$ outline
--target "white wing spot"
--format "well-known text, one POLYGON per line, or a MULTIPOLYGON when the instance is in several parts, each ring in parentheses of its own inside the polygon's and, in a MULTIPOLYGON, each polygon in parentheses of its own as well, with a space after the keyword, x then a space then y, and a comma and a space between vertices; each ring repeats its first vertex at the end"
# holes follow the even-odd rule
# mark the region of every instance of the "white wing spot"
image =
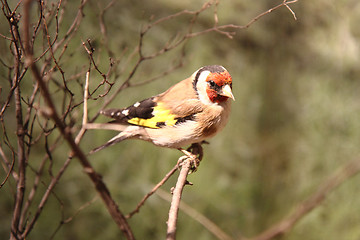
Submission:
POLYGON ((121 112, 117 112, 117 114, 115 115, 120 116, 121 114, 121 112))
POLYGON ((126 116, 130 115, 129 114, 129 110, 127 109, 126 109, 121 112, 121 113, 126 116))
POLYGON ((114 116, 115 112, 111 112, 111 114, 109 115, 114 116))
POLYGON ((140 106, 140 102, 137 102, 132 106, 136 107, 140 106))

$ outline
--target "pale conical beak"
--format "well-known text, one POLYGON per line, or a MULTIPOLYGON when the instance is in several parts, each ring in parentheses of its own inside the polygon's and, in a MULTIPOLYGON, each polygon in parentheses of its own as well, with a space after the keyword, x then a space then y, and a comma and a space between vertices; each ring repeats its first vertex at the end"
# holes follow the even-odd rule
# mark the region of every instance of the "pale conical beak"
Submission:
POLYGON ((230 85, 225 85, 222 89, 221 95, 224 96, 228 97, 234 100, 235 102, 235 99, 232 93, 232 91, 230 85))

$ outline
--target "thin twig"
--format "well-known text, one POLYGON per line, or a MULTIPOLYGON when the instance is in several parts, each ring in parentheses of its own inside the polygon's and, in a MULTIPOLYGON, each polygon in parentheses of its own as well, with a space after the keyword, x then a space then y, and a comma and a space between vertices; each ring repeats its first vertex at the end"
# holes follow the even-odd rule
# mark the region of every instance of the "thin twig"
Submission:
POLYGON ((185 160, 182 165, 181 168, 177 182, 173 192, 173 195, 169 212, 169 215, 167 223, 167 234, 166 239, 169 240, 175 240, 176 238, 176 232, 178 213, 183 189, 187 181, 187 177, 191 168, 191 161, 189 160, 185 160))
POLYGON ((88 110, 87 112, 88 106, 88 100, 89 83, 90 67, 89 69, 86 73, 85 85, 84 90, 83 111, 82 126, 78 134, 75 139, 75 143, 78 144, 85 133, 86 131, 86 127, 88 116, 88 110))
MULTIPOLYGON (((130 86, 130 82, 142 63, 147 60, 153 59, 170 51, 185 43, 192 38, 212 32, 217 32, 226 36, 232 39, 235 32, 228 30, 244 29, 248 28, 257 21, 261 18, 270 13, 282 7, 286 6, 291 12, 294 16, 294 13, 289 6, 289 4, 293 4, 299 0, 283 0, 283 2, 274 7, 267 10, 258 15, 251 20, 245 25, 228 24, 222 25, 218 25, 217 9, 218 1, 211 1, 204 3, 202 7, 199 10, 195 11, 184 10, 179 12, 159 19, 149 24, 141 30, 138 45, 134 52, 134 54, 138 56, 138 60, 137 60, 129 74, 125 80, 121 85, 104 103, 100 108, 103 109, 112 102, 119 93, 124 89, 130 86), (153 27, 167 21, 174 19, 183 15, 192 15, 193 17, 190 23, 186 33, 181 37, 171 42, 167 42, 161 49, 149 54, 145 56, 143 53, 143 44, 145 36, 153 27), (215 4, 214 17, 214 23, 213 27, 197 32, 192 32, 193 27, 198 18, 199 15, 210 7, 215 4)), ((90 121, 93 122, 98 115, 97 115, 90 121)))
MULTIPOLYGON (((19 83, 20 61, 21 55, 18 50, 14 50, 14 68, 13 85, 17 85, 17 86, 14 92, 15 110, 16 114, 17 132, 17 148, 18 168, 18 172, 19 178, 17 182, 17 191, 16 191, 14 208, 11 225, 11 239, 17 239, 21 230, 19 225, 21 213, 23 205, 25 191, 26 181, 26 167, 25 142, 24 138, 27 130, 25 128, 23 124, 23 118, 21 102, 21 94, 19 85, 16 84, 19 83)), ((14 39, 14 44, 19 41, 18 35, 17 33, 14 39)), ((14 26, 14 32, 18 32, 18 28, 14 26)))
POLYGON ((44 30, 46 31, 46 35, 47 41, 51 55, 52 58, 55 65, 53 66, 55 67, 59 70, 61 74, 64 87, 68 93, 72 96, 74 95, 69 88, 68 88, 66 79, 65 78, 65 73, 61 67, 60 66, 57 59, 55 57, 53 47, 54 42, 57 40, 58 34, 58 24, 57 26, 53 43, 51 43, 50 37, 50 33, 48 29, 48 25, 47 24, 45 16, 43 20, 44 22, 44 30))
MULTIPOLYGON (((179 209, 186 214, 196 221, 198 222, 216 237, 221 240, 229 240, 233 239, 215 224, 215 223, 192 207, 182 201, 180 205, 179 209)), ((161 189, 158 189, 156 193, 159 197, 169 202, 171 202, 172 195, 161 189)), ((240 239, 238 237, 238 240, 243 240, 242 238, 240 239)))
POLYGON ((129 87, 134 87, 141 86, 147 84, 151 82, 153 82, 159 79, 163 79, 166 76, 170 74, 170 73, 183 66, 183 62, 184 54, 182 54, 180 60, 180 61, 177 65, 173 66, 167 70, 163 72, 159 75, 143 81, 138 83, 134 83, 129 87))
MULTIPOLYGON (((105 8, 102 9, 99 15, 99 22, 100 30, 102 34, 102 39, 103 45, 106 49, 108 53, 108 54, 111 58, 114 54, 108 44, 108 35, 106 26, 105 21, 105 14, 107 11, 109 9, 114 5, 115 1, 116 0, 112 0, 111 2, 107 4, 105 8)), ((100 10, 100 2, 98 2, 98 7, 100 10)))
POLYGON ((59 171, 57 175, 53 178, 52 179, 45 192, 42 198, 32 219, 31 221, 30 219, 22 235, 24 239, 29 234, 36 222, 42 212, 42 210, 44 207, 51 193, 67 168, 71 162, 73 158, 69 157, 59 171))
POLYGON ((33 54, 32 50, 29 45, 30 11, 30 7, 32 0, 26 0, 24 4, 24 30, 25 41, 26 61, 29 66, 30 67, 35 79, 39 83, 39 87, 41 88, 44 99, 50 110, 50 115, 53 120, 61 133, 70 146, 72 150, 74 155, 78 157, 78 159, 82 165, 85 172, 91 179, 98 193, 101 197, 107 208, 109 212, 127 239, 134 239, 133 234, 124 216, 123 216, 114 200, 113 200, 107 187, 102 180, 101 176, 95 171, 86 156, 80 148, 76 143, 69 129, 60 118, 58 115, 53 101, 48 90, 47 86, 42 78, 36 65, 33 61, 33 54))
MULTIPOLYGON (((15 160, 13 160, 9 168, 7 165, 10 162, 7 159, 7 158, 4 152, 3 151, 1 145, 0 147, 0 155, 3 159, 5 163, 4 165, 3 163, 3 167, 5 171, 7 171, 6 177, 5 178, 2 182, 0 186, 1 189, 3 186, 7 181, 9 177, 13 172, 14 164, 15 164, 15 160)), ((17 180, 17 178, 14 179, 17 180)))
POLYGON ((88 207, 95 202, 98 198, 97 194, 93 199, 85 203, 77 209, 73 215, 65 219, 64 216, 53 233, 49 239, 54 239, 55 236, 63 225, 66 224, 68 224, 70 222, 86 208, 88 207))
POLYGON ((177 165, 172 168, 165 176, 150 192, 146 194, 142 200, 140 201, 135 209, 127 215, 126 216, 127 219, 131 218, 134 214, 138 213, 140 209, 145 203, 145 201, 159 189, 171 176, 175 173, 178 168, 178 165, 177 165))
POLYGON ((347 180, 352 177, 360 173, 360 159, 356 159, 355 161, 350 162, 343 167, 337 171, 331 176, 307 199, 298 205, 294 212, 290 214, 290 215, 271 227, 267 230, 255 237, 250 240, 269 240, 282 235, 290 231, 296 223, 312 210, 317 207, 325 200, 328 195, 347 180))
POLYGON ((289 6, 289 4, 292 4, 297 2, 299 0, 295 0, 289 1, 285 0, 280 4, 265 11, 259 14, 248 22, 248 23, 244 25, 230 24, 226 24, 217 26, 216 24, 211 28, 197 32, 187 34, 187 38, 191 38, 211 32, 215 31, 225 35, 230 38, 236 33, 234 32, 229 32, 221 30, 223 29, 235 29, 233 30, 240 29, 244 29, 248 28, 260 19, 266 15, 267 15, 276 10, 284 6, 288 9, 289 9, 293 16, 296 21, 297 19, 294 12, 293 12, 289 6))
POLYGON ((298 20, 297 19, 295 12, 290 8, 288 4, 294 3, 298 1, 299 0, 287 1, 289 0, 284 0, 284 2, 283 2, 287 9, 290 11, 293 16, 294 20, 298 20))
MULTIPOLYGON (((40 183, 43 172, 44 169, 48 159, 49 159, 49 154, 45 154, 45 155, 42 160, 37 171, 36 172, 36 176, 33 182, 33 185, 28 194, 28 196, 23 208, 23 211, 20 220, 20 226, 24 226, 23 225, 27 218, 28 210, 30 207, 35 197, 38 187, 39 183, 40 183)), ((55 150, 59 141, 60 141, 60 136, 59 136, 49 150, 51 152, 55 150)), ((47 190, 52 190, 51 185, 55 186, 57 184, 55 183, 51 183, 47 186, 47 190)), ((53 182, 54 178, 52 178, 53 182)))

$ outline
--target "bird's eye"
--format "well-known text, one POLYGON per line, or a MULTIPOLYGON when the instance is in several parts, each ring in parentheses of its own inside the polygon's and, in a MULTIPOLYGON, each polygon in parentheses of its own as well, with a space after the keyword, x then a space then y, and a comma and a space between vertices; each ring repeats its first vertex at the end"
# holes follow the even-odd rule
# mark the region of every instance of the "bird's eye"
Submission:
POLYGON ((211 87, 213 87, 217 84, 212 80, 211 80, 209 81, 208 82, 211 87))

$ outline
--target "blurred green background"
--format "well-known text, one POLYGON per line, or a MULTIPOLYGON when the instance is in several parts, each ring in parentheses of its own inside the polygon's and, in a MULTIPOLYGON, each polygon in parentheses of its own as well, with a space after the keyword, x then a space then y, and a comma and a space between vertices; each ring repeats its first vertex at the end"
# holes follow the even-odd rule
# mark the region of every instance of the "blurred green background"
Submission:
MULTIPOLYGON (((205 156, 197 172, 188 176, 194 186, 186 187, 183 196, 185 202, 213 221, 233 238, 254 236, 280 220, 317 189, 319 185, 340 167, 359 156, 360 136, 360 27, 360 2, 356 0, 331 0, 301 1, 291 5, 298 20, 284 7, 261 18, 247 29, 237 30, 233 40, 214 32, 195 37, 186 43, 182 66, 166 76, 148 84, 125 89, 109 107, 125 107, 134 102, 161 92, 177 82, 189 76, 201 66, 215 64, 224 65, 233 77, 233 92, 236 98, 227 128, 204 146, 205 156)), ((99 198, 77 213, 79 208, 97 196, 93 186, 77 161, 73 161, 60 181, 28 239, 50 239, 62 220, 74 215, 72 221, 62 225, 53 239, 122 239, 122 235, 99 198)), ((127 141, 90 156, 91 163, 102 175, 114 198, 124 213, 130 212, 140 200, 174 165, 181 154, 176 150, 164 149, 139 141, 127 141)), ((119 81, 112 91, 125 79, 136 59, 127 60, 138 43, 140 30, 150 18, 157 19, 186 9, 195 10, 200 9, 204 1, 118 1, 107 11, 104 19, 108 33, 107 39, 112 57, 119 60, 117 67, 125 71, 110 78, 119 81)), ((356 176, 326 197, 326 201, 305 217, 282 239, 296 240, 341 239, 352 240, 360 239, 360 176, 356 176)), ((104 73, 109 68, 109 54, 103 46, 104 40, 99 27, 99 13, 110 1, 89 1, 84 8, 84 18, 74 39, 70 42, 61 66, 68 76, 87 68, 89 59, 80 41, 91 39, 95 47, 95 60, 104 73)), ((169 203, 155 194, 129 222, 137 239, 164 239, 169 203)), ((234 1, 219 1, 218 10, 219 24, 232 24, 244 25, 260 13, 282 2, 238 0, 234 1)), ((152 28, 145 38, 144 54, 150 54, 161 47, 179 32, 186 32, 191 17, 183 16, 152 28)), ((181 60, 182 50, 178 48, 159 57, 143 62, 131 83, 142 82, 158 75, 181 60)), ((0 191, 0 239, 8 238, 15 185, 12 179, 0 191)), ((217 239, 195 220, 180 212, 178 239, 217 239)), ((109 131, 92 130, 87 132, 80 145, 86 152, 103 143, 116 133, 109 131)), ((66 6, 63 26, 59 34, 64 34, 76 14, 79 2, 71 0, 66 6)), ((194 32, 213 27, 213 7, 199 15, 194 32)), ((66 159, 67 145, 63 143, 54 153, 52 169, 56 172, 66 159)), ((35 170, 44 154, 44 146, 40 144, 31 153, 29 163, 35 170)), ((0 100, 3 105, 8 89, 4 65, 0 65, 2 91, 0 100)), ((7 41, 0 37, 0 48, 3 62, 11 61, 7 41)), ((13 111, 8 111, 5 121, 11 134, 15 131, 13 111)), ((45 174, 36 197, 40 198, 51 177, 50 170, 45 174)), ((104 99, 90 102, 90 118, 97 112, 104 99)), ((78 102, 82 97, 82 88, 72 81, 70 85, 78 102)), ((31 81, 22 85, 23 97, 31 94, 31 81)), ((101 80, 101 76, 92 70, 91 80, 94 87, 101 80)), ((174 176, 162 189, 168 191, 177 180, 174 176)), ((7 25, 1 24, 0 33, 8 35, 7 25)), ((27 181, 31 183, 35 173, 28 171, 27 181)), ((81 116, 77 116, 76 124, 81 125, 81 116)), ((2 169, 0 175, 3 180, 5 173, 2 169)), ((107 121, 102 116, 98 122, 107 121)), ((15 134, 10 136, 15 144, 15 134)), ((77 80, 83 82, 84 75, 77 80)), ((49 138, 53 143, 56 137, 49 138)))

